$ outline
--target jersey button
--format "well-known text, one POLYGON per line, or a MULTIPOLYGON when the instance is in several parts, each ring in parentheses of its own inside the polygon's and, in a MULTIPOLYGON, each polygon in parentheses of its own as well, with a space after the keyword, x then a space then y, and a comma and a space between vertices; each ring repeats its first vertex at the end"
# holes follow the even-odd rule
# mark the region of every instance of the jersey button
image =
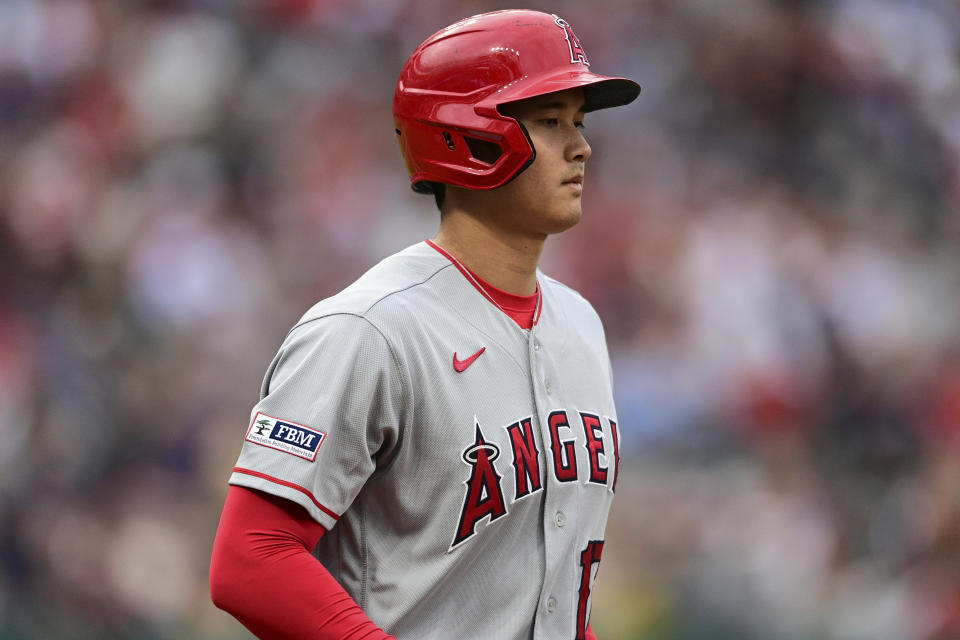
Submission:
POLYGON ((566 518, 564 512, 558 511, 555 515, 555 522, 558 527, 563 527, 566 523, 566 518))
POLYGON ((550 597, 546 604, 546 610, 548 613, 552 613, 555 611, 557 602, 555 598, 550 597))
POLYGON ((540 344, 538 341, 534 341, 533 347, 535 351, 539 351, 540 349, 540 344))
POLYGON ((545 381, 544 388, 545 388, 545 392, 549 395, 551 391, 551 386, 549 381, 545 381))

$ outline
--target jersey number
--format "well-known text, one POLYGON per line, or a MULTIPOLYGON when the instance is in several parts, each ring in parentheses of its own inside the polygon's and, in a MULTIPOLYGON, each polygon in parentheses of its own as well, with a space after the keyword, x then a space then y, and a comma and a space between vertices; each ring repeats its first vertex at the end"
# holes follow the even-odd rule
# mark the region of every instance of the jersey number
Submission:
POLYGON ((585 640, 589 616, 588 608, 591 591, 591 580, 593 573, 593 566, 600 562, 604 544, 604 540, 591 540, 581 554, 580 559, 581 571, 576 628, 576 640, 585 640))

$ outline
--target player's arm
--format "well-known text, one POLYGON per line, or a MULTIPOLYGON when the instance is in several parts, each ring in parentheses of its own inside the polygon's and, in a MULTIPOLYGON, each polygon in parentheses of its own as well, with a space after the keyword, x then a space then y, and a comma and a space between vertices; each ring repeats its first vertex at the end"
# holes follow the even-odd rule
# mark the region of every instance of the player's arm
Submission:
POLYGON ((310 552, 325 532, 324 527, 312 519, 302 507, 288 500, 239 486, 230 486, 214 543, 210 572, 210 585, 213 602, 236 618, 258 637, 276 640, 396 640, 374 624, 337 581, 310 552))

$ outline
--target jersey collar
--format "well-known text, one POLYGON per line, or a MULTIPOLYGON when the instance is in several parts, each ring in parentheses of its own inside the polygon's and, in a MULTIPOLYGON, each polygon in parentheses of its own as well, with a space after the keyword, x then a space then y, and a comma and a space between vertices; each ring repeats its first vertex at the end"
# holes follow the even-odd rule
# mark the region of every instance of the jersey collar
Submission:
MULTIPOLYGON (((449 260, 476 289, 492 304, 505 314, 513 319, 513 315, 506 310, 485 287, 483 281, 460 261, 455 257, 444 249, 427 238, 425 242, 431 247, 449 260)), ((543 301, 542 292, 542 288, 538 278, 537 283, 537 299, 536 306, 533 317, 533 326, 537 325, 541 316, 543 301)))

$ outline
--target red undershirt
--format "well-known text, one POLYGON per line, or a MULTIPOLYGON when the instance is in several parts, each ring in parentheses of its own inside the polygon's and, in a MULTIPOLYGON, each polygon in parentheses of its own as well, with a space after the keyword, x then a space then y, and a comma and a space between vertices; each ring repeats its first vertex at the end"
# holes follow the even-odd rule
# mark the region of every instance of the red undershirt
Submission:
POLYGON ((539 292, 529 296, 521 296, 507 292, 492 285, 464 266, 499 307, 523 329, 531 329, 534 325, 534 319, 537 309, 539 298, 539 292))
MULTIPOLYGON (((363 611, 311 552, 326 531, 299 505, 283 498, 238 486, 230 486, 214 544, 210 570, 211 596, 217 606, 229 612, 258 637, 275 640, 396 640, 371 621, 363 611)), ((495 288, 431 242, 427 242, 469 273, 483 292, 522 328, 531 329, 535 323, 539 294, 520 296, 495 288)), ((592 630, 588 628, 586 640, 597 640, 592 630)))
POLYGON ((488 283, 475 274, 473 274, 483 288, 494 300, 506 314, 510 317, 523 329, 531 329, 534 324, 534 317, 537 309, 539 294, 536 293, 530 296, 520 296, 499 289, 488 283))

